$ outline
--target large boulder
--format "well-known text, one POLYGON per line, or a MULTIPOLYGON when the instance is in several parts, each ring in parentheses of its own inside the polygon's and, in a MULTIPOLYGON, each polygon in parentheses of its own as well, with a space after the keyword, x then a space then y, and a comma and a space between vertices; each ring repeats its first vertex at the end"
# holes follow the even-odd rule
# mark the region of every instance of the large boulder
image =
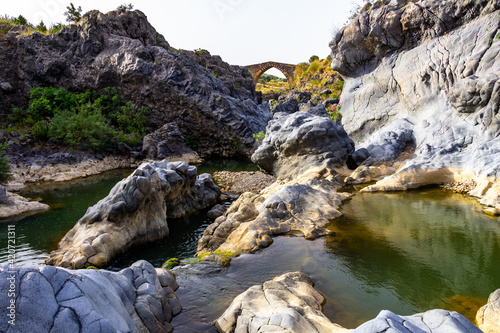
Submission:
POLYGON ((476 316, 476 321, 480 329, 485 333, 494 333, 500 331, 500 289, 498 289, 489 296, 487 304, 480 308, 476 316))
POLYGON ((10 43, 0 43, 0 64, 0 82, 16 87, 12 92, 0 90, 0 114, 10 113, 12 106, 26 107, 30 87, 54 86, 77 92, 87 89, 101 90, 110 86, 115 87, 123 97, 138 106, 147 106, 151 132, 168 123, 176 121, 181 133, 195 151, 202 157, 213 155, 225 156, 250 155, 255 141, 252 135, 263 130, 271 116, 266 106, 257 106, 254 101, 254 87, 251 76, 244 67, 230 66, 217 57, 206 54, 198 56, 172 48, 152 26, 142 12, 118 10, 103 14, 97 11, 87 12, 78 23, 64 28, 56 34, 44 35, 37 33, 13 38, 10 43), (212 66, 218 72, 213 74, 212 66))
POLYGON ((265 139, 252 156, 252 161, 266 171, 274 173, 280 179, 291 178, 305 170, 324 163, 339 167, 344 165, 348 157, 354 150, 354 144, 342 127, 326 117, 318 116, 308 112, 297 112, 289 115, 285 113, 276 113, 273 119, 267 126, 265 139))
POLYGON ((214 323, 219 332, 293 332, 297 333, 306 332, 342 333, 351 331, 330 322, 322 312, 322 304, 325 298, 314 289, 312 280, 305 274, 297 272, 283 274, 261 285, 253 286, 243 293, 236 297, 228 308, 214 323))
POLYGON ((214 204, 220 199, 220 189, 214 185, 211 177, 208 173, 197 176, 197 168, 182 162, 171 162, 163 161, 143 164, 128 177, 117 183, 106 197, 88 209, 86 213, 64 237, 60 242, 58 250, 51 252, 50 257, 46 260, 47 264, 71 268, 81 268, 89 266, 103 267, 114 257, 135 245, 153 241, 166 237, 169 233, 167 218, 178 218, 214 204))
MULTIPOLYGON (((402 190, 428 184, 473 180, 482 186, 473 192, 481 198, 483 204, 500 207, 500 194, 498 180, 500 176, 500 117, 499 113, 500 65, 500 41, 497 37, 500 26, 500 3, 495 0, 392 2, 386 4, 378 3, 365 11, 337 33, 331 43, 333 69, 339 71, 346 81, 342 95, 342 124, 357 146, 368 149, 377 159, 392 158, 410 144, 415 148, 414 155, 401 166, 393 167, 395 173, 368 187, 365 191, 388 190, 402 190)), ((367 163, 372 163, 375 158, 369 158, 367 163)))
POLYGON ((459 313, 436 309, 409 316, 401 316, 387 310, 381 311, 377 317, 361 325, 353 330, 347 329, 333 323, 323 315, 321 305, 324 299, 314 288, 313 284, 308 276, 301 272, 285 273, 261 285, 255 285, 235 298, 229 307, 215 322, 216 328, 221 332, 246 332, 250 333, 267 332, 283 332, 306 333, 312 332, 365 333, 399 332, 404 333, 479 333, 482 331, 459 313))
POLYGON ((172 332, 173 328, 170 323, 173 317, 180 312, 180 304, 174 291, 178 288, 174 275, 167 270, 156 269, 147 261, 139 261, 129 267, 118 272, 91 269, 72 271, 66 269, 49 266, 38 268, 14 268, 4 265, 0 267, 0 290, 6 294, 0 300, 0 314, 5 320, 0 321, 0 331, 8 333, 13 332, 163 332, 172 332), (8 296, 8 291, 14 288, 16 297, 8 296), (8 309, 14 299, 14 311, 8 309))
POLYGON ((266 136, 262 144, 252 156, 252 160, 262 168, 275 174, 277 181, 264 189, 259 193, 243 193, 222 216, 218 217, 213 224, 207 227, 198 244, 198 254, 219 250, 232 252, 243 251, 252 252, 270 245, 274 236, 290 233, 299 233, 310 240, 332 233, 324 228, 329 220, 341 215, 337 208, 349 194, 336 192, 344 183, 336 170, 345 167, 347 158, 353 151, 354 145, 341 127, 328 118, 315 115, 308 112, 297 112, 292 114, 277 113, 266 129, 266 136))

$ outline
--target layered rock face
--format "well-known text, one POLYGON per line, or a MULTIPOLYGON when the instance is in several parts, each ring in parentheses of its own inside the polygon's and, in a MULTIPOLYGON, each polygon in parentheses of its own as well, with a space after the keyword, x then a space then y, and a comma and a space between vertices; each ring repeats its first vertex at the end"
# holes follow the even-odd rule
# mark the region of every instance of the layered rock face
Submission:
POLYGON ((248 192, 241 195, 239 199, 233 203, 223 216, 217 218, 214 223, 208 226, 198 244, 198 254, 219 250, 232 252, 243 251, 253 251, 270 246, 273 236, 289 233, 300 233, 305 237, 311 239, 323 236, 329 233, 324 227, 330 219, 341 215, 336 208, 349 195, 336 192, 342 183, 342 178, 337 175, 336 168, 342 168, 349 155, 353 152, 354 145, 341 127, 326 117, 317 116, 307 112, 298 112, 291 114, 277 113, 266 129, 266 137, 262 144, 254 154, 251 159, 262 168, 275 174, 278 181, 256 194, 248 192))
POLYGON ((177 218, 207 207, 216 203, 220 196, 220 189, 214 185, 211 177, 208 173, 197 176, 197 168, 182 162, 170 163, 166 161, 160 162, 144 163, 127 178, 119 182, 114 186, 109 195, 88 209, 86 213, 64 237, 59 244, 59 249, 52 252, 47 260, 47 264, 71 268, 80 268, 91 266, 101 267, 107 264, 113 257, 135 245, 152 241, 166 237, 169 233, 167 218, 177 218))
MULTIPOLYGON (((0 290, 8 292, 10 284, 17 286, 14 325, 10 325, 7 320, 1 320, 0 327, 1 332, 156 332, 172 332, 171 318, 181 312, 181 305, 174 292, 178 287, 173 274, 166 270, 156 269, 146 261, 138 261, 130 267, 118 272, 113 272, 102 270, 82 270, 74 271, 48 266, 37 269, 31 268, 22 268, 10 269, 8 265, 0 266, 0 290)), ((0 299, 0 313, 3 318, 10 318, 10 298, 6 295, 0 299)))
POLYGON ((481 196, 483 205, 499 206, 500 148, 499 132, 500 72, 500 2, 492 0, 428 1, 411 2, 399 5, 394 1, 387 5, 377 2, 338 32, 331 43, 333 61, 332 68, 340 72, 345 79, 344 91, 341 97, 344 128, 360 147, 367 148, 373 156, 372 161, 390 159, 391 153, 404 150, 405 146, 411 145, 416 148, 413 157, 401 166, 394 168, 395 173, 365 190, 400 190, 428 184, 474 179, 478 185, 471 194, 481 196))
POLYGON ((122 96, 138 106, 148 106, 152 132, 167 123, 176 122, 181 133, 201 157, 212 155, 227 156, 249 154, 255 141, 252 134, 263 130, 271 117, 269 110, 254 103, 253 83, 248 71, 242 67, 230 66, 217 57, 211 57, 208 53, 200 59, 170 47, 163 37, 149 23, 141 11, 115 11, 104 14, 97 11, 91 11, 82 17, 80 23, 65 28, 56 34, 45 36, 38 33, 22 37, 15 30, 7 35, 7 40, 2 40, 0 44, 0 64, 0 88, 9 85, 9 89, 0 89, 0 113, 10 113, 12 105, 24 107, 31 87, 44 86, 62 87, 71 91, 98 90, 111 86, 116 87, 122 96), (212 66, 217 69, 217 78, 208 69, 212 66))

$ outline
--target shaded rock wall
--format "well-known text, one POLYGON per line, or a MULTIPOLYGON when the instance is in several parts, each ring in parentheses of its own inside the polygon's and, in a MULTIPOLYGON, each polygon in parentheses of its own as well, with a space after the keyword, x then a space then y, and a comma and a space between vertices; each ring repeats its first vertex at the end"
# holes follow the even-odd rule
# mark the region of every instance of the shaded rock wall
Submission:
POLYGON ((119 182, 114 186, 109 195, 88 209, 86 213, 64 237, 60 242, 58 250, 52 252, 46 262, 48 264, 70 268, 80 268, 91 266, 103 267, 118 254, 123 252, 134 245, 154 241, 168 236, 169 232, 167 218, 177 218, 207 207, 216 203, 220 196, 220 189, 213 184, 211 176, 207 173, 196 177, 197 171, 195 166, 190 166, 183 162, 169 163, 163 160, 162 162, 144 163, 127 178, 119 182))

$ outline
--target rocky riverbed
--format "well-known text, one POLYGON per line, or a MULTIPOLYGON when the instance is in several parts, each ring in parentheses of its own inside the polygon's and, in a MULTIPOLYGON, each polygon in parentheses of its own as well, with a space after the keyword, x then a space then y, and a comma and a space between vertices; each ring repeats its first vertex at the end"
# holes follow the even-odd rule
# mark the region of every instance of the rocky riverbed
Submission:
MULTIPOLYGON (((215 260, 243 252, 254 253, 273 244, 273 236, 294 234, 310 240, 333 234, 325 225, 340 214, 338 208, 351 194, 338 192, 343 185, 378 181, 364 188, 364 192, 406 190, 425 185, 449 183, 449 187, 476 196, 493 216, 500 210, 500 173, 499 108, 500 44, 495 36, 500 30, 500 3, 494 0, 426 1, 407 2, 392 0, 366 5, 363 12, 337 33, 331 43, 333 68, 346 79, 342 97, 342 125, 329 120, 324 106, 291 95, 283 99, 269 111, 268 104, 256 105, 253 87, 243 68, 230 66, 206 52, 176 52, 138 11, 88 12, 79 23, 50 36, 10 34, 0 51, 11 55, 0 62, 0 69, 13 68, 8 77, 0 77, 0 94, 3 113, 13 104, 21 106, 29 88, 48 83, 74 90, 90 88, 98 90, 113 84, 130 100, 151 108, 151 125, 140 152, 128 151, 124 156, 74 159, 69 153, 55 156, 56 164, 46 157, 42 163, 20 164, 15 171, 15 182, 61 180, 104 171, 108 167, 129 167, 143 158, 156 159, 187 155, 191 157, 252 155, 252 161, 275 178, 266 177, 262 173, 244 174, 256 183, 241 186, 231 174, 221 173, 219 180, 242 195, 204 231, 197 248, 198 260, 215 260), (266 137, 257 149, 252 135, 265 129, 266 137), (205 69, 211 66, 221 74, 219 79, 205 69)), ((208 174, 197 175, 196 168, 185 163, 161 161, 141 164, 131 175, 117 184, 108 195, 89 210, 64 237, 46 262, 54 267, 16 269, 5 265, 0 268, 0 290, 9 290, 8 274, 15 274, 20 325, 25 331, 55 331, 69 328, 75 331, 134 331, 171 332, 170 320, 182 310, 174 292, 176 284, 172 274, 142 261, 116 273, 103 270, 68 270, 108 264, 112 258, 135 245, 144 245, 169 235, 168 219, 214 206, 220 200, 220 191, 208 174)), ((322 296, 314 290, 311 278, 297 271, 253 287, 237 297, 213 325, 223 332, 243 331, 342 332, 350 331, 329 321, 321 312, 322 296)), ((404 317, 385 310, 353 332, 481 332, 477 327, 456 312, 434 310, 404 317)), ((499 293, 497 289, 477 315, 478 327, 487 333, 499 331, 499 293)), ((9 300, 3 297, 0 312, 5 319, 9 300)), ((3 197, 3 206, 16 205, 6 193, 3 197)), ((2 321, 2 331, 13 331, 2 321)))

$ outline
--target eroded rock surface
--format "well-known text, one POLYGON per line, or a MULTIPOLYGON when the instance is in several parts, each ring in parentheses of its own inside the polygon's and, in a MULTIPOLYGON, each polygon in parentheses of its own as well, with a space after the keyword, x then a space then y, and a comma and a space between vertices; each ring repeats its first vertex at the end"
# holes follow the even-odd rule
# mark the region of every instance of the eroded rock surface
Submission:
POLYGON ((272 176, 259 171, 243 171, 239 172, 221 171, 216 171, 213 176, 216 183, 227 191, 237 194, 241 194, 245 192, 249 192, 258 193, 265 188, 275 182, 275 177, 272 176))
POLYGON ((231 206, 223 216, 217 218, 214 223, 208 226, 198 244, 198 254, 219 250, 224 252, 253 251, 269 246, 272 242, 272 236, 290 233, 300 233, 309 240, 330 234, 324 227, 329 220, 341 215, 337 208, 349 194, 337 193, 343 182, 335 169, 344 167, 348 156, 352 153, 354 146, 341 127, 326 117, 317 116, 307 112, 297 112, 292 114, 277 113, 268 125, 264 141, 252 157, 253 161, 264 169, 275 174, 277 181, 258 193, 243 193, 231 206))
MULTIPOLYGON (((10 325, 7 319, 0 322, 0 332, 81 332, 172 332, 171 319, 183 309, 174 292, 178 287, 173 274, 166 270, 156 269, 146 261, 139 261, 129 267, 118 272, 95 269, 71 271, 66 269, 47 266, 40 268, 18 268, 10 269, 8 265, 0 266, 0 290, 7 292, 12 281, 16 288, 16 298, 15 325, 10 325), (8 280, 13 275, 14 279, 8 280)), ((10 299, 7 295, 0 298, 0 316, 8 319, 10 299)))
POLYGON ((86 213, 64 237, 59 244, 59 249, 52 252, 47 260, 47 264, 71 268, 80 268, 91 266, 101 267, 107 264, 110 259, 134 245, 153 241, 168 236, 169 230, 166 218, 177 218, 207 207, 216 203, 220 196, 220 189, 213 184, 211 176, 207 174, 197 175, 197 168, 182 162, 163 162, 144 163, 128 177, 115 185, 108 196, 89 208, 86 213))
POLYGON ((487 304, 480 308, 476 316, 476 321, 480 329, 485 333, 492 333, 500 331, 500 289, 498 289, 490 295, 487 304))
POLYGON ((500 39, 496 38, 500 31, 500 2, 492 0, 462 0, 458 1, 430 1, 377 3, 338 32, 330 44, 332 49, 332 68, 340 72, 346 80, 341 98, 344 128, 358 146, 388 157, 410 143, 415 147, 415 154, 402 166, 393 168, 395 173, 368 187, 365 191, 390 190, 402 190, 428 184, 435 184, 458 181, 474 180, 479 186, 471 192, 480 197, 483 204, 498 208, 500 204, 500 195, 498 181, 500 174, 500 118, 499 114, 500 64, 500 39))
POLYGON ((229 307, 215 322, 216 328, 221 332, 294 332, 298 333, 315 332, 347 332, 351 331, 330 322, 323 314, 321 305, 324 301, 324 297, 314 289, 313 283, 307 275, 299 272, 294 272, 282 275, 260 285, 253 286, 243 293, 236 297, 229 307))
POLYGON ((7 192, 4 186, 0 185, 0 221, 5 220, 16 220, 21 218, 39 213, 44 212, 50 209, 48 205, 35 201, 30 201, 23 197, 13 193, 7 192))

